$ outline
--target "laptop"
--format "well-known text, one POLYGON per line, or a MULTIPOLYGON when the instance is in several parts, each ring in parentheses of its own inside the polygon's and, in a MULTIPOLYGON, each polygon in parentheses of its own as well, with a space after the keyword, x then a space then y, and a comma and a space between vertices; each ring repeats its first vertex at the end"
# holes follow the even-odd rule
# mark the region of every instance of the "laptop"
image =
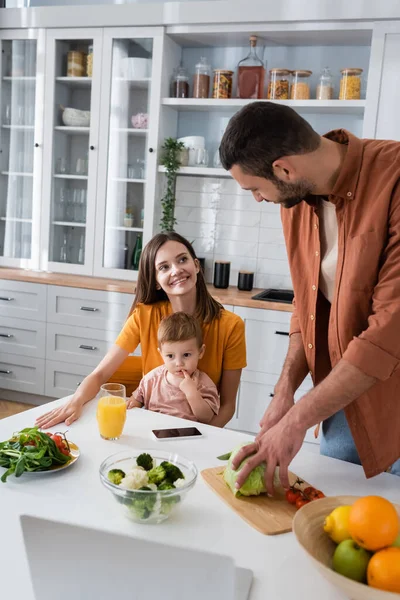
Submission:
POLYGON ((236 567, 231 557, 169 545, 89 528, 21 514, 20 518, 35 600, 87 600, 108 600, 115 597, 125 600, 203 600, 248 600, 253 575, 251 570, 236 567))

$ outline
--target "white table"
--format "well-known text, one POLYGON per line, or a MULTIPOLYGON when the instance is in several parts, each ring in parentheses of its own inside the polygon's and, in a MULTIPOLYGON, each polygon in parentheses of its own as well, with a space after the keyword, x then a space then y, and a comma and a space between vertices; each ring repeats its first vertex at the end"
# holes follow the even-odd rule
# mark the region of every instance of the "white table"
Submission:
MULTIPOLYGON (((70 427, 68 437, 81 448, 81 457, 74 465, 60 473, 50 474, 23 475, 18 479, 11 476, 5 484, 0 484, 0 597, 7 597, 7 592, 18 600, 32 600, 33 596, 18 518, 20 514, 31 514, 70 522, 181 546, 208 550, 232 556, 238 566, 251 568, 255 574, 250 600, 270 600, 311 597, 332 600, 344 599, 343 595, 322 578, 299 547, 292 533, 275 536, 265 536, 253 529, 231 510, 209 489, 200 476, 177 513, 164 523, 157 525, 143 525, 133 523, 123 516, 113 497, 100 483, 98 471, 101 461, 112 453, 131 448, 149 448, 175 451, 194 461, 199 470, 221 464, 215 457, 230 450, 239 443, 251 439, 248 435, 204 425, 197 425, 205 435, 202 439, 161 442, 154 441, 150 432, 151 428, 187 426, 187 421, 139 409, 129 410, 123 436, 115 442, 102 440, 98 433, 95 415, 96 402, 90 402, 81 419, 70 427)), ((372 493, 382 495, 395 502, 400 502, 400 479, 384 473, 371 480, 366 480, 361 467, 321 456, 302 450, 292 463, 292 470, 329 495, 348 494, 366 495, 372 493)), ((13 432, 34 424, 35 417, 45 411, 42 406, 0 421, 0 440, 8 439, 13 432)), ((63 401, 56 401, 44 408, 53 407, 63 401)), ((65 431, 65 426, 52 429, 65 431)))

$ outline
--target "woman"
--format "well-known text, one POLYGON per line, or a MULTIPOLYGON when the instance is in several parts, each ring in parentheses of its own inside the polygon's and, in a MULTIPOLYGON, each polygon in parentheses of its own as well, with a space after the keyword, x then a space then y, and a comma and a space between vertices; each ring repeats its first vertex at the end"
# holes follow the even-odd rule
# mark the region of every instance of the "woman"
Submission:
POLYGON ((105 384, 140 343, 141 348, 143 374, 147 373, 163 363, 157 348, 157 330, 162 318, 174 312, 182 311, 196 316, 201 323, 206 350, 197 367, 209 376, 219 389, 221 406, 218 414, 211 421, 212 425, 223 427, 232 417, 235 411, 236 397, 242 369, 246 366, 244 324, 241 318, 222 307, 208 292, 203 274, 193 248, 187 240, 175 232, 156 234, 144 248, 141 258, 135 299, 129 316, 114 345, 96 368, 81 384, 73 396, 66 404, 39 417, 35 423, 42 428, 47 428, 64 421, 68 425, 78 419, 85 403, 94 398, 102 385, 105 384))

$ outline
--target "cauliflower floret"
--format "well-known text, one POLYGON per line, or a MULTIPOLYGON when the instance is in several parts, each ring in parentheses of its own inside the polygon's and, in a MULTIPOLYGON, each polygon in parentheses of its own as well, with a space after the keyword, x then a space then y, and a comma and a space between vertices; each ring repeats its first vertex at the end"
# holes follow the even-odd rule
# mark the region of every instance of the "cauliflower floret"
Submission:
POLYGON ((157 485, 152 483, 148 483, 147 486, 148 487, 153 491, 157 491, 157 485))
POLYGON ((185 479, 180 478, 174 481, 174 486, 177 488, 183 487, 186 483, 185 479))
POLYGON ((120 487, 130 490, 136 490, 144 486, 147 486, 148 482, 148 478, 147 473, 144 469, 140 468, 134 468, 123 478, 120 484, 120 487))

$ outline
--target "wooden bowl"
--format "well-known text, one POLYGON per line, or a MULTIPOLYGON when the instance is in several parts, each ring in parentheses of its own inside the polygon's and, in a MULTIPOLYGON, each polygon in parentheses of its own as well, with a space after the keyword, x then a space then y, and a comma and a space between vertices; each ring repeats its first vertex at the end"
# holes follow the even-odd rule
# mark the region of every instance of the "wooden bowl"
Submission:
MULTIPOLYGON (((323 530, 324 519, 335 508, 340 505, 353 504, 358 496, 338 496, 336 497, 328 497, 311 502, 300 509, 296 514, 293 521, 293 531, 300 545, 308 555, 314 565, 324 577, 343 592, 349 598, 353 600, 399 600, 399 595, 395 593, 379 590, 357 582, 343 576, 332 570, 331 565, 333 555, 336 545, 323 530)), ((395 504, 397 510, 400 517, 400 506, 395 504)))

